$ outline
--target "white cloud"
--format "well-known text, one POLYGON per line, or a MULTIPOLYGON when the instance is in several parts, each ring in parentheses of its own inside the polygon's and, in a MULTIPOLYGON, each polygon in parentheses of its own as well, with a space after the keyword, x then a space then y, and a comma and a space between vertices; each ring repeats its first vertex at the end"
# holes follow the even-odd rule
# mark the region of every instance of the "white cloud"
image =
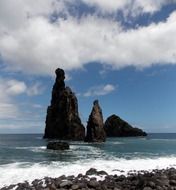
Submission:
POLYGON ((3 81, 5 82, 4 85, 6 88, 6 93, 10 95, 17 95, 21 94, 25 92, 27 88, 25 83, 21 81, 13 80, 6 80, 8 81, 3 81))
POLYGON ((35 74, 52 75, 56 67, 61 67, 67 70, 77 69, 81 68, 86 64, 93 61, 97 61, 103 64, 109 65, 116 69, 128 66, 134 66, 138 68, 142 68, 150 66, 154 64, 176 64, 176 38, 174 37, 176 29, 176 12, 174 12, 166 21, 135 29, 124 31, 120 25, 116 21, 112 21, 91 16, 85 17, 78 21, 77 19, 70 17, 66 20, 62 19, 55 23, 50 23, 47 19, 40 17, 30 19, 26 25, 16 30, 9 31, 0 35, 0 51, 2 58, 7 65, 9 69, 14 69, 35 74))
MULTIPOLYGON (((115 69, 117 69, 128 66, 133 66, 139 68, 149 67, 155 64, 176 64, 176 40, 175 36, 176 26, 176 12, 173 12, 166 21, 160 22, 157 24, 152 24, 134 29, 124 30, 120 23, 109 18, 101 18, 97 16, 84 16, 80 19, 67 15, 66 19, 59 18, 57 22, 51 23, 48 18, 55 10, 62 11, 66 5, 62 3, 64 1, 48 0, 45 1, 41 0, 35 5, 34 0, 17 0, 17 4, 13 5, 13 12, 11 5, 10 0, 2 0, 0 3, 0 8, 10 15, 8 19, 6 13, 1 13, 0 28, 0 55, 6 66, 6 69, 19 70, 25 73, 44 75, 52 75, 54 71, 57 67, 61 67, 68 71, 70 70, 83 68, 85 64, 96 61, 104 65, 108 65, 115 69), (27 17, 28 13, 33 16, 27 17), (20 20, 22 17, 26 21, 20 20), (14 18, 14 22, 10 21, 14 18), (12 25, 17 22, 17 25, 12 25)), ((136 0, 132 8, 141 9, 151 12, 157 9, 167 2, 163 0, 152 1, 136 0)), ((117 8, 118 7, 124 8, 125 4, 130 5, 130 0, 121 1, 111 0, 107 6, 107 1, 103 0, 93 0, 89 3, 96 4, 109 8, 108 6, 117 8)), ((83 0, 87 3, 89 1, 83 0)))
POLYGON ((23 87, 23 83, 18 82, 20 81, 12 80, 5 80, 2 78, 0 78, 0 112, 0 118, 3 119, 15 118, 19 116, 19 111, 18 107, 12 100, 11 96, 17 95, 17 94, 21 93, 23 87))
POLYGON ((22 94, 26 94, 30 96, 33 96, 38 95, 42 93, 44 89, 40 83, 35 83, 31 85, 28 87, 23 81, 19 81, 14 79, 2 78, 0 78, 0 118, 3 119, 12 119, 17 118, 23 115, 23 111, 21 111, 20 105, 15 101, 14 97, 19 95, 22 94))
POLYGON ((44 88, 41 84, 37 82, 38 83, 35 83, 27 89, 26 93, 28 94, 26 95, 33 96, 34 96, 42 94, 44 90, 44 88))
POLYGON ((8 28, 9 30, 12 29, 19 29, 25 25, 29 19, 37 16, 41 16, 46 17, 51 15, 52 13, 57 12, 63 11, 65 8, 63 1, 55 0, 15 0, 15 4, 13 0, 1 0, 0 3, 0 21, 2 29, 6 30, 4 29, 8 28))
POLYGON ((108 94, 114 91, 116 88, 114 85, 110 84, 105 84, 107 85, 102 85, 91 87, 88 91, 83 94, 85 97, 96 96, 103 96, 108 94))
POLYGON ((0 100, 0 119, 13 119, 18 117, 19 116, 19 112, 18 108, 15 104, 8 102, 2 102, 2 100, 0 100))
MULTIPOLYGON (((39 129, 42 133, 42 130, 43 122, 39 121, 33 121, 35 120, 31 121, 23 119, 25 120, 21 121, 15 121, 14 119, 13 123, 1 124, 0 122, 0 129, 1 129, 5 130, 4 129, 8 131, 9 129, 12 130, 21 129, 25 129, 25 130, 29 128, 30 130, 30 128, 34 128, 38 131, 39 129)), ((37 131, 31 131, 31 133, 35 133, 37 131)))

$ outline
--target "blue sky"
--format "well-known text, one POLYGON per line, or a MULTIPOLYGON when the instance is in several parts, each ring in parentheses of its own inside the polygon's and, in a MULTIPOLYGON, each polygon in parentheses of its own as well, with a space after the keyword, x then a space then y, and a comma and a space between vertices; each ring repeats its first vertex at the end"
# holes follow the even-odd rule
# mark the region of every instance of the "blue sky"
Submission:
POLYGON ((116 114, 133 125, 141 128, 149 132, 176 132, 176 45, 176 0, 159 0, 155 1, 151 0, 109 0, 44 0, 16 0, 12 6, 12 0, 0 0, 0 92, 0 133, 44 133, 46 110, 50 102, 52 86, 54 82, 54 70, 59 67, 66 71, 66 84, 71 87, 78 96, 80 117, 85 125, 91 110, 93 100, 98 99, 103 110, 104 120, 112 114, 116 114))

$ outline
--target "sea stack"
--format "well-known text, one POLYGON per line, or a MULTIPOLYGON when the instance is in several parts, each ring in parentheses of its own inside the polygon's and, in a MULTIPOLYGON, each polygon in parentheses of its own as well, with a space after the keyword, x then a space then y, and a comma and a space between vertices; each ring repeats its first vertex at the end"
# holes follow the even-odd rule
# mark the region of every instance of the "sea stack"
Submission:
POLYGON ((78 111, 78 104, 77 99, 75 95, 69 87, 65 87, 65 81, 64 83, 65 75, 65 71, 59 68, 55 71, 56 74, 56 78, 55 83, 53 87, 52 92, 51 105, 47 108, 46 124, 44 138, 55 138, 65 140, 84 140, 85 136, 85 129, 82 123, 81 122, 78 111))
POLYGON ((93 104, 93 107, 90 115, 88 120, 87 129, 87 134, 85 140, 87 142, 105 142, 106 138, 106 134, 104 129, 103 116, 101 108, 99 105, 98 99, 97 101, 96 99, 93 104))
POLYGON ((123 120, 121 118, 114 114, 107 118, 106 122, 105 123, 105 129, 107 137, 130 137, 143 136, 147 136, 147 133, 142 130, 141 129, 132 127, 130 124, 123 120))

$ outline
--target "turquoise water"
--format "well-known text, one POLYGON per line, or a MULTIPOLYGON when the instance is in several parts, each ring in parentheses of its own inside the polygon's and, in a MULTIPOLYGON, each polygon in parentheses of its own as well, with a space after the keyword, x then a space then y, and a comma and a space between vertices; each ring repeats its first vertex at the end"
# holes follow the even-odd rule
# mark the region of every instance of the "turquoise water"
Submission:
POLYGON ((47 176, 55 177, 64 174, 69 175, 83 173, 91 167, 95 167, 102 170, 102 169, 114 174, 115 173, 120 174, 118 170, 123 170, 124 174, 131 170, 141 170, 145 169, 147 170, 159 168, 174 167, 176 166, 176 134, 149 134, 148 137, 140 138, 108 138, 105 143, 98 143, 70 142, 70 150, 66 151, 54 151, 46 149, 47 140, 42 139, 42 134, 33 134, 31 135, 0 135, 0 187, 7 184, 19 182, 25 180, 32 180, 36 178, 40 178, 47 176))

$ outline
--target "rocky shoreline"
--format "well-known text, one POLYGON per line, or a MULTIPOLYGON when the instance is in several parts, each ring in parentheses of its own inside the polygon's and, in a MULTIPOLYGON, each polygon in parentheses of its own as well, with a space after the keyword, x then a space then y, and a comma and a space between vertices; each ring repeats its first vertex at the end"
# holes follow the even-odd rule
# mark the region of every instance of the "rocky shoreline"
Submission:
POLYGON ((172 168, 160 170, 154 170, 150 172, 146 171, 134 172, 129 172, 127 176, 121 175, 120 176, 114 175, 109 175, 104 171, 98 171, 92 167, 91 169, 87 171, 85 175, 81 174, 77 176, 62 176, 55 178, 46 177, 42 179, 36 179, 30 184, 27 182, 20 183, 1 188, 1 190, 153 190, 151 189, 160 190, 176 190, 176 169, 172 168))

